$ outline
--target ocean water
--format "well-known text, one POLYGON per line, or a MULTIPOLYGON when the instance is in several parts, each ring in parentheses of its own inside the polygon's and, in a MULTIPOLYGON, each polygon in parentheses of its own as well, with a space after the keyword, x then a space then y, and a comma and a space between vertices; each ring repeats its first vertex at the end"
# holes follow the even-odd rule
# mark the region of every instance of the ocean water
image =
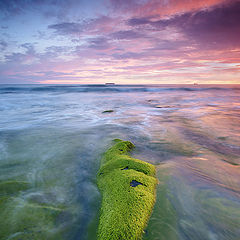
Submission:
POLYGON ((111 141, 116 138, 132 141, 136 147, 132 153, 133 157, 152 163, 156 166, 158 181, 156 203, 144 235, 143 239, 155 240, 238 240, 240 235, 240 85, 55 85, 0 85, 0 240, 40 239, 95 240, 96 235, 101 197, 96 184, 96 174, 100 164, 101 154, 111 145, 111 141))

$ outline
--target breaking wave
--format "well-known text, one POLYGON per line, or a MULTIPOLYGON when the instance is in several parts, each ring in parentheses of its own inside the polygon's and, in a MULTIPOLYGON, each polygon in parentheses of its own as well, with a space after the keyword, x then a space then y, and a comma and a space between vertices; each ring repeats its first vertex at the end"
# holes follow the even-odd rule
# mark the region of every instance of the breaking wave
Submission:
POLYGON ((186 85, 107 85, 101 84, 103 85, 98 85, 93 85, 19 85, 15 86, 7 85, 2 85, 0 88, 0 94, 17 93, 21 93, 42 92, 65 93, 71 92, 78 93, 99 92, 98 93, 104 92, 103 93, 109 92, 110 93, 133 92, 155 92, 178 91, 213 91, 240 90, 240 86, 228 85, 229 86, 223 85, 224 86, 216 85, 204 85, 200 86, 186 85))

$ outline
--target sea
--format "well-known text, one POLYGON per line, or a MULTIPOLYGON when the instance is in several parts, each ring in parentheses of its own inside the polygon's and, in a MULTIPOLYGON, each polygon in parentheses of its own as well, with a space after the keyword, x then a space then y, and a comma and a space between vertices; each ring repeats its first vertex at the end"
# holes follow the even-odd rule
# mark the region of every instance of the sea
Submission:
POLYGON ((102 154, 110 147, 114 138, 132 141, 135 147, 130 156, 156 165, 158 181, 156 202, 153 211, 143 235, 143 240, 240 240, 240 85, 204 85, 200 84, 178 85, 60 85, 2 85, 0 87, 0 240, 46 239, 89 240, 97 239, 98 220, 101 203, 101 195, 97 187, 96 178, 102 154))

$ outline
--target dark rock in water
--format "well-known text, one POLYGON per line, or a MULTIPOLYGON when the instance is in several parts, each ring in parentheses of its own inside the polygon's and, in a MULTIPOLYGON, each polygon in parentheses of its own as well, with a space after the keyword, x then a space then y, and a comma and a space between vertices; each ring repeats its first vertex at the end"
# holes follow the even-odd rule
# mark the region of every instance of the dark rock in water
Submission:
POLYGON ((223 137, 219 137, 216 139, 222 140, 223 140, 223 141, 227 139, 227 137, 221 136, 223 137))
POLYGON ((173 106, 165 105, 167 106, 161 105, 157 105, 154 107, 159 108, 171 108, 173 106))
POLYGON ((130 186, 135 187, 139 185, 143 185, 143 184, 135 180, 132 180, 130 184, 130 186))
POLYGON ((238 163, 233 160, 235 159, 222 159, 222 161, 226 162, 234 166, 239 166, 239 164, 238 163))
POLYGON ((106 110, 101 113, 111 113, 115 111, 113 110, 106 110))

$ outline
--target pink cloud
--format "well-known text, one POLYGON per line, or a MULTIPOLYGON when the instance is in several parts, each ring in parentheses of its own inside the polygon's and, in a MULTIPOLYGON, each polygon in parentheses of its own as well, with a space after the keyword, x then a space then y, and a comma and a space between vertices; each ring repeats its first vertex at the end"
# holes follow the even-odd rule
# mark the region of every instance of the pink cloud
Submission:
POLYGON ((148 1, 137 9, 136 13, 142 16, 150 16, 155 15, 166 16, 168 17, 172 15, 186 13, 186 12, 197 11, 203 9, 210 8, 219 4, 226 2, 226 0, 203 0, 205 1, 199 0, 190 1, 188 0, 171 0, 161 1, 155 0, 152 0, 148 1))

